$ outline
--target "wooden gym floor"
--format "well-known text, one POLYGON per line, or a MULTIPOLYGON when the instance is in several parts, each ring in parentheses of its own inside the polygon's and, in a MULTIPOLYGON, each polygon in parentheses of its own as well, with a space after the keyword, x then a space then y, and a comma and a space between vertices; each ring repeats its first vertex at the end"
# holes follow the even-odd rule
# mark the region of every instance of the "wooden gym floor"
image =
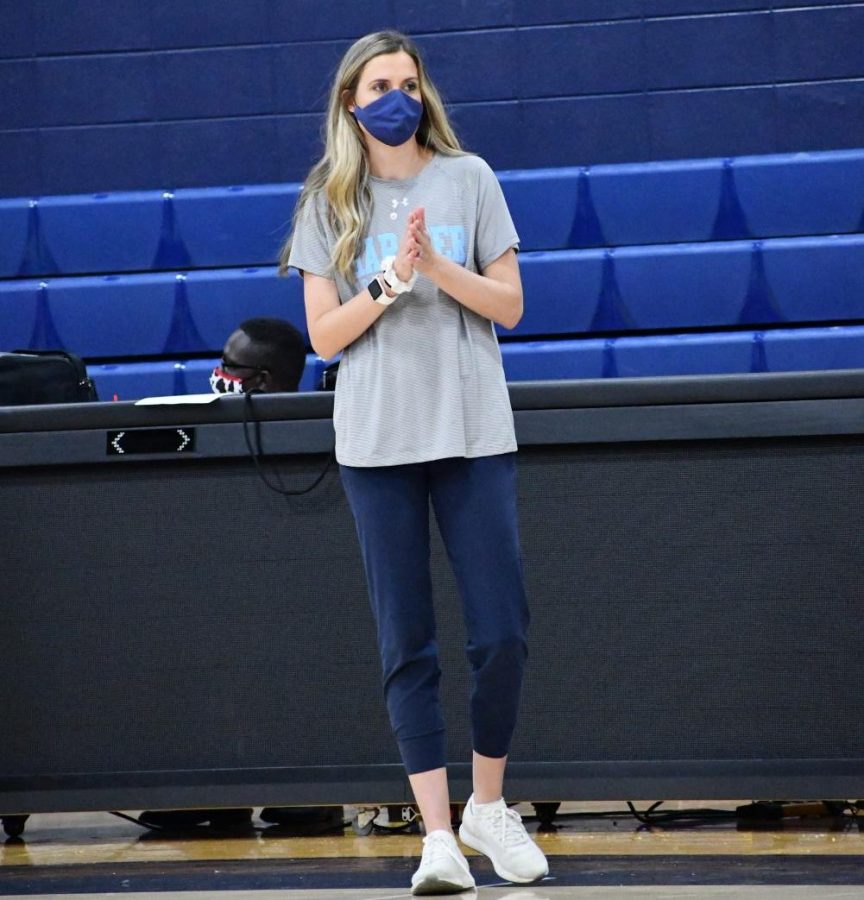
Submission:
MULTIPOLYGON (((255 831, 235 837, 213 834, 205 826, 175 837, 151 831, 107 813, 31 815, 21 838, 8 838, 0 847, 0 897, 66 897, 77 900, 113 897, 206 900, 393 900, 410 897, 407 887, 420 851, 420 835, 384 833, 359 836, 350 826, 336 836, 293 837, 254 818, 255 831)), ((583 815, 559 817, 556 830, 536 836, 550 859, 550 876, 538 885, 503 885, 483 858, 469 856, 478 885, 477 900, 617 900, 706 897, 742 900, 864 897, 864 817, 790 817, 769 825, 742 825, 733 819, 644 826, 628 813, 623 802, 565 804, 559 812, 583 815), (599 816, 620 810, 622 815, 599 816)), ((665 802, 659 811, 686 810, 701 807, 732 811, 747 801, 665 802)), ((528 818, 534 810, 526 804, 517 808, 528 818)))

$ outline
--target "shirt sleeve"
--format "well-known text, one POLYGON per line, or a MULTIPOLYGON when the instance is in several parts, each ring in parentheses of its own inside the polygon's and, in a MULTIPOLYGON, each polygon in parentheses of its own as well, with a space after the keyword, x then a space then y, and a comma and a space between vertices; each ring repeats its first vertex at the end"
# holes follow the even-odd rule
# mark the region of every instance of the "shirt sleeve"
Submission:
POLYGON ((519 249, 519 239, 501 187, 493 171, 486 162, 480 158, 478 172, 477 220, 475 251, 476 264, 479 272, 510 248, 519 249))
POLYGON ((313 274, 334 279, 334 269, 331 258, 331 241, 326 220, 326 202, 321 193, 308 198, 295 223, 291 247, 289 255, 288 266, 298 269, 302 273, 307 271, 313 274))

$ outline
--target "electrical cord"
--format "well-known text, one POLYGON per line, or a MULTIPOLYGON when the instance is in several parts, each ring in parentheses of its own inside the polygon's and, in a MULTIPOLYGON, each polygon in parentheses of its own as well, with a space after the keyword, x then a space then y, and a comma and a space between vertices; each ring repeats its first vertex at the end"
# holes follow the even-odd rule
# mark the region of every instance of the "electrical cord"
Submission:
MULTIPOLYGON (((657 814, 656 810, 666 801, 657 801, 644 811, 639 811, 631 801, 627 801, 628 810, 615 810, 555 813, 552 821, 590 819, 613 819, 633 817, 643 825, 668 824, 674 821, 686 820, 695 825, 701 822, 736 819, 736 814, 733 810, 699 809, 668 811, 657 814)), ((540 815, 522 817, 528 821, 541 820, 540 815)))
MULTIPOLYGON (((706 808, 696 808, 688 810, 669 810, 658 813, 658 809, 665 801, 657 801, 644 811, 637 810, 632 801, 627 801, 628 810, 617 810, 556 813, 554 820, 603 819, 633 816, 642 826, 665 825, 695 826, 712 822, 737 820, 740 816, 738 811, 706 808)), ((864 818, 864 801, 836 801, 836 811, 826 810, 833 818, 848 820, 849 826, 864 818)), ((367 834, 397 834, 409 832, 414 824, 414 819, 400 824, 380 824, 375 821, 381 809, 375 807, 375 815, 370 823, 371 827, 367 834)), ((177 830, 143 822, 139 819, 117 811, 110 811, 111 815, 116 816, 150 831, 168 831, 177 830)), ((341 826, 334 826, 325 833, 336 833, 352 826, 352 821, 343 821, 341 826)), ((279 825, 264 828, 253 826, 252 830, 256 832, 268 832, 279 825)), ((527 821, 532 821, 540 817, 527 815, 522 818, 527 821)))
MULTIPOLYGON (((158 825, 141 821, 138 817, 131 816, 118 811, 109 811, 109 814, 133 823, 150 832, 169 832, 187 831, 193 828, 198 829, 198 825, 182 828, 158 825)), ((263 833, 269 833, 286 826, 277 823, 264 827, 254 825, 247 829, 243 828, 244 833, 252 832, 263 833)), ((343 831, 352 824, 344 820, 340 825, 334 825, 309 836, 319 836, 343 831)), ((387 827, 375 826, 387 832, 387 827)))
POLYGON ((118 811, 110 811, 109 814, 125 820, 151 831, 161 831, 166 830, 162 827, 142 822, 139 818, 127 815, 118 811))
POLYGON ((733 820, 738 817, 735 811, 704 808, 658 812, 655 811, 666 801, 659 801, 653 804, 644 813, 637 810, 633 803, 628 801, 627 806, 633 816, 643 825, 670 824, 668 823, 687 821, 693 823, 723 820, 733 820))
POLYGON ((278 471, 274 472, 279 484, 272 483, 263 469, 262 462, 264 456, 261 432, 261 421, 255 418, 251 396, 255 393, 264 393, 259 391, 251 391, 244 394, 243 413, 243 430, 245 442, 250 456, 261 480, 269 489, 283 496, 299 496, 311 492, 321 483, 329 470, 335 456, 335 448, 330 451, 324 467, 312 484, 305 488, 294 490, 286 488, 278 471), (250 419, 257 449, 253 445, 249 429, 250 419))
MULTIPOLYGON (((725 810, 706 808, 698 808, 657 812, 658 808, 667 801, 657 801, 644 811, 638 810, 632 802, 627 801, 627 810, 594 811, 559 813, 554 814, 554 821, 566 820, 618 818, 632 816, 643 826, 663 825, 668 826, 676 825, 694 827, 698 825, 721 821, 742 820, 741 806, 735 810, 725 810)), ((825 817, 848 819, 850 823, 864 819, 864 802, 838 801, 825 808, 825 817)), ((539 820, 541 816, 523 816, 528 820, 539 820)), ((776 815, 778 821, 782 816, 776 815)))

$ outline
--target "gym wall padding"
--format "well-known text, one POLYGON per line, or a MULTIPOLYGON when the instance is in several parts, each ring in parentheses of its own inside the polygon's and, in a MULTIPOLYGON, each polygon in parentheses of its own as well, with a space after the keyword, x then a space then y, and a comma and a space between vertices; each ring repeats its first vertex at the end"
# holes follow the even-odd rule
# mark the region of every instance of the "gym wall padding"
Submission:
MULTIPOLYGON (((519 442, 519 500, 526 580, 532 605, 531 660, 508 775, 511 800, 854 796, 862 773, 861 677, 844 648, 860 611, 861 530, 864 481, 864 371, 848 373, 520 385, 511 387, 519 442)), ((127 403, 0 410, 0 524, 5 534, 0 655, 16 681, 4 704, 4 738, 0 745, 0 812, 401 801, 408 787, 384 713, 372 623, 353 524, 335 469, 312 494, 287 499, 270 493, 258 478, 243 439, 243 399, 226 398, 204 407, 137 407, 127 403), (111 442, 182 428, 185 452, 110 454, 111 442), (259 539, 243 552, 228 552, 216 532, 238 511, 259 539)), ((289 488, 311 484, 332 445, 331 394, 256 398, 269 472, 278 471, 289 488)), ((435 538, 432 556, 454 800, 469 793, 468 675, 458 600, 442 546, 435 538)))

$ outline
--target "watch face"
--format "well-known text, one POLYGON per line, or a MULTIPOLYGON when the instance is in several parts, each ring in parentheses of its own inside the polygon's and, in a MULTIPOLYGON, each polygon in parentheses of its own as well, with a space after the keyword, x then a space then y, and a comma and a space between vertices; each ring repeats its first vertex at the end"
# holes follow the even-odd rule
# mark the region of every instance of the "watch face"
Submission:
POLYGON ((368 286, 368 289, 373 300, 377 300, 381 296, 383 289, 381 285, 377 279, 373 279, 368 286))

